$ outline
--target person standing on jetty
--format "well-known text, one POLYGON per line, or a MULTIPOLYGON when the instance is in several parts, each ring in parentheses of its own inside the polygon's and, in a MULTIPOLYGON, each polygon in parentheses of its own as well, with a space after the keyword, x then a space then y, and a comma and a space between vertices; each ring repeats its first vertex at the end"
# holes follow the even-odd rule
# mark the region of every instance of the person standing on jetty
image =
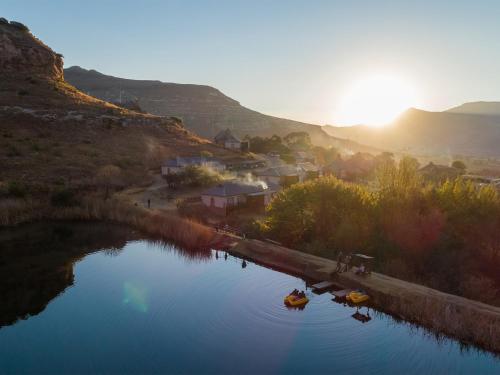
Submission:
POLYGON ((342 268, 343 252, 341 251, 339 251, 337 255, 336 262, 336 268, 335 272, 338 273, 341 269, 342 268))

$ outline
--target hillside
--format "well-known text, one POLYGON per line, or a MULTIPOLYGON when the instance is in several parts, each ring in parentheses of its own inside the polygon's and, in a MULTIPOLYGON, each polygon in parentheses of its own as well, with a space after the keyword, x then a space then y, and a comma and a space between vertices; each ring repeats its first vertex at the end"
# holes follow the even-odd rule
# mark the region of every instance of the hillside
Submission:
POLYGON ((347 127, 326 126, 325 131, 334 136, 345 138, 374 147, 382 148, 398 152, 411 153, 421 155, 461 155, 500 158, 500 117, 452 112, 431 112, 415 109, 409 109, 391 124, 383 128, 374 128, 362 125, 347 127))
POLYGON ((241 137, 248 135, 270 136, 274 134, 282 136, 295 131, 305 131, 309 133, 314 144, 325 146, 333 146, 343 150, 377 152, 370 147, 363 146, 347 140, 337 139, 326 134, 320 126, 270 116, 248 109, 235 100, 228 97, 215 88, 201 85, 169 83, 147 80, 136 80, 119 78, 103 74, 94 70, 87 70, 77 66, 73 66, 65 70, 65 76, 68 82, 88 94, 104 100, 116 103, 131 102, 137 102, 143 111, 157 115, 166 116, 175 116, 181 118, 188 129, 203 137, 211 138, 222 129, 228 128, 241 137))
POLYGON ((500 102, 487 102, 482 101, 478 102, 473 102, 465 103, 459 106, 448 109, 446 112, 454 113, 471 114, 490 116, 500 116, 500 102))
POLYGON ((197 155, 202 150, 208 150, 222 157, 240 157, 236 154, 230 153, 187 131, 179 120, 131 111, 84 94, 66 82, 64 78, 62 55, 56 53, 31 34, 26 26, 0 19, 0 163, 2 167, 0 178, 0 194, 7 183, 15 182, 30 186, 34 191, 42 191, 52 185, 66 185, 88 187, 95 184, 96 176, 111 165, 121 171, 120 184, 143 183, 147 181, 148 168, 158 168, 161 158, 173 155, 197 155))

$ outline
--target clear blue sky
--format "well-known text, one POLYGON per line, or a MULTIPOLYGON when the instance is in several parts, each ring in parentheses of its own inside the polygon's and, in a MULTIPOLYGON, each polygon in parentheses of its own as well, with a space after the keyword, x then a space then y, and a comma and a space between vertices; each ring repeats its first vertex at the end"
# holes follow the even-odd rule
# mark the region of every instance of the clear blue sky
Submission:
POLYGON ((35 35, 65 57, 65 66, 78 65, 121 77, 212 85, 250 108, 270 114, 322 124, 335 121, 334 108, 349 87, 359 77, 383 71, 407 77, 417 85, 421 97, 420 106, 425 109, 441 110, 470 100, 500 100, 500 1, 403 1, 333 1, 204 0, 154 1, 103 0, 95 1, 1 0, 0 16, 27 24, 35 35))

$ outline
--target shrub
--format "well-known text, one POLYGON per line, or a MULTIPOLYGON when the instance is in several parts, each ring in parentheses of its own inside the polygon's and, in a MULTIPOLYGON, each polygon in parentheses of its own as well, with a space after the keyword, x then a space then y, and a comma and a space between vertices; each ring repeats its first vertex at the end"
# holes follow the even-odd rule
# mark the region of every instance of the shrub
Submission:
POLYGON ((18 148, 17 148, 13 145, 8 145, 7 148, 6 156, 11 157, 22 156, 22 153, 20 152, 18 148))
POLYGON ((29 31, 29 28, 25 25, 19 22, 15 21, 10 21, 10 25, 22 31, 27 32, 29 31))
POLYGON ((51 198, 51 202, 52 206, 57 207, 70 207, 76 205, 76 201, 74 193, 70 190, 62 188, 52 193, 51 198))
POLYGON ((26 186, 22 183, 16 181, 12 181, 8 183, 7 190, 9 196, 20 198, 24 198, 27 194, 27 190, 26 186))
POLYGON ((29 95, 29 92, 26 90, 20 90, 16 93, 20 96, 24 96, 29 95))

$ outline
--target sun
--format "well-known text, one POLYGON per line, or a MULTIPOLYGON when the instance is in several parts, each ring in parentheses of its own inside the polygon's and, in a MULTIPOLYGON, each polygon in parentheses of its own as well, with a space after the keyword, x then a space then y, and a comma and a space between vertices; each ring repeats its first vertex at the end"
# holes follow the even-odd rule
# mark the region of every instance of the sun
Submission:
POLYGON ((335 113, 334 120, 336 124, 347 125, 363 124, 375 127, 381 127, 391 122, 400 114, 407 109, 418 105, 418 103, 415 86, 408 81, 394 75, 373 75, 359 80, 352 85, 342 98, 335 113))

